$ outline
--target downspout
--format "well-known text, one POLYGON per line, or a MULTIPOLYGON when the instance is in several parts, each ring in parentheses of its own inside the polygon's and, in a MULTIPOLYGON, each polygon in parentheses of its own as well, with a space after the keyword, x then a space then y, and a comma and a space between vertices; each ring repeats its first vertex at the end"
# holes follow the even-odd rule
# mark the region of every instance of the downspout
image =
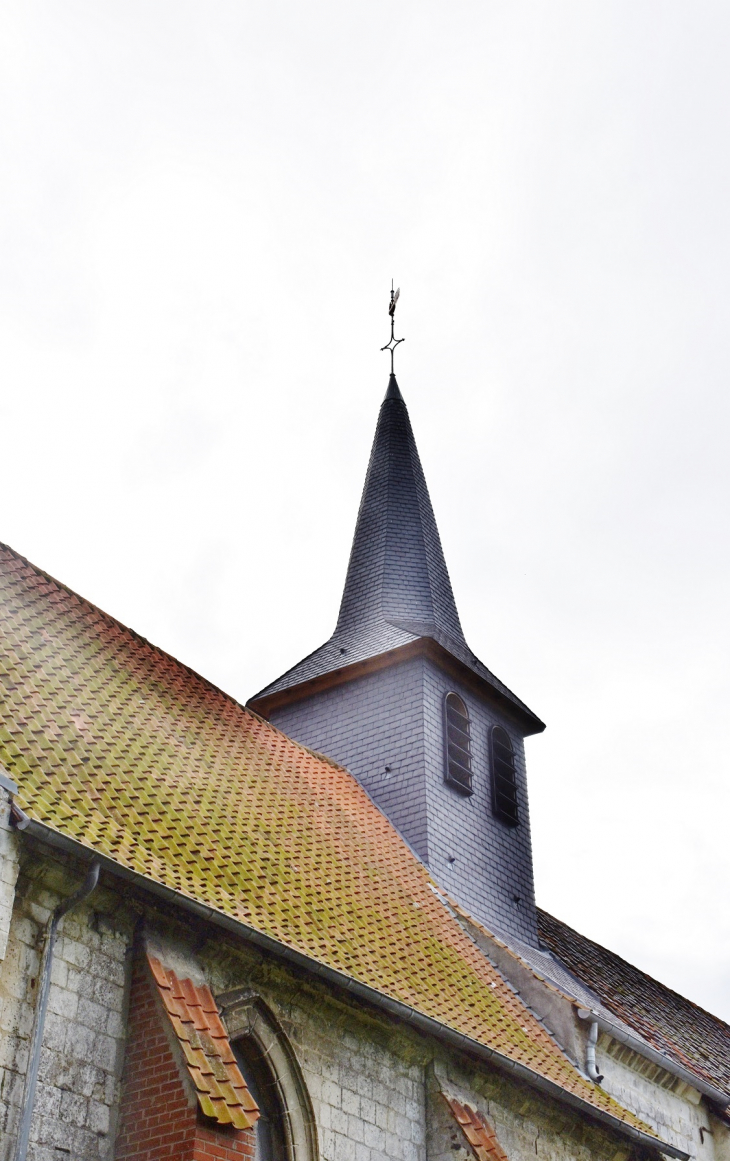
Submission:
POLYGON ((57 906, 51 916, 43 958, 37 1006, 29 1059, 24 1088, 21 1121, 15 1154, 15 1161, 25 1161, 27 1152, 36 1091, 45 1020, 48 1002, 54 949, 59 923, 64 916, 91 895, 98 883, 100 868, 99 860, 92 863, 83 883, 76 892, 57 906))
POLYGON ((603 1079, 603 1075, 599 1073, 596 1062, 596 1048, 598 1037, 598 1022, 594 1019, 590 1024, 586 1050, 586 1071, 591 1080, 600 1085, 603 1079))

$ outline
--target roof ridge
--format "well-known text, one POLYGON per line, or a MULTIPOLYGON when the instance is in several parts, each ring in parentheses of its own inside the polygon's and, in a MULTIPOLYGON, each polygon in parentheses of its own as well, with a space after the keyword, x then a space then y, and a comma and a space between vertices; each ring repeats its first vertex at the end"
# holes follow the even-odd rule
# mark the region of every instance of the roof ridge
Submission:
MULTIPOLYGON (((424 524, 427 514, 424 508, 422 491, 418 488, 418 469, 423 474, 406 404, 400 391, 391 393, 390 384, 383 403, 394 399, 402 406, 405 417, 406 436, 410 433, 412 439, 405 441, 405 450, 410 475, 415 485, 415 497, 418 516, 414 528, 425 568, 430 610, 430 623, 435 626, 437 618, 435 594, 435 579, 427 545, 424 524)), ((392 470, 387 473, 385 484, 386 495, 384 539, 385 547, 380 564, 380 604, 382 619, 398 628, 398 619, 388 615, 384 602, 386 587, 386 572, 388 561, 387 545, 395 531, 395 521, 398 497, 392 470)), ((388 448, 389 458, 393 456, 392 442, 394 423, 392 419, 389 431, 390 440, 388 448)), ((377 430, 371 453, 371 461, 375 457, 377 449, 377 430)), ((367 493, 363 488, 363 503, 367 493)), ((431 499, 426 492, 429 505, 431 499)), ((459 615, 454 603, 457 619, 459 615)))

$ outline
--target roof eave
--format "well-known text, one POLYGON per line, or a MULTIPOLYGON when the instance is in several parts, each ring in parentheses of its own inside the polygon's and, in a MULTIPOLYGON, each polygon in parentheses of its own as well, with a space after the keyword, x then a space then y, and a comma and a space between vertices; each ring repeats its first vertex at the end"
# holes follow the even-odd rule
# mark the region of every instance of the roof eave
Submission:
POLYGON ((335 669, 269 694, 255 695, 245 704, 266 719, 276 710, 306 699, 316 694, 402 663, 416 657, 428 657, 479 695, 494 701, 515 720, 524 737, 544 732, 545 724, 525 706, 507 696, 498 688, 457 658, 433 638, 424 636, 409 643, 335 669))
POLYGON ((591 1022, 595 1021, 599 1029, 619 1042, 676 1077, 684 1083, 694 1088, 705 1096, 724 1111, 730 1103, 730 1096, 710 1084, 665 1054, 655 1049, 637 1034, 633 1034, 626 1025, 609 1019, 602 1013, 587 1008, 580 1001, 573 999, 572 1002, 580 1019, 591 1022))
POLYGON ((364 1002, 378 1008, 420 1032, 490 1063, 501 1072, 514 1076, 561 1103, 606 1126, 623 1136, 652 1150, 683 1161, 689 1161, 689 1154, 622 1121, 522 1064, 383 993, 261 932, 240 920, 232 918, 119 863, 115 859, 25 815, 23 833, 82 859, 92 853, 107 871, 124 881, 134 883, 151 894, 172 903, 259 948, 348 992, 364 1002))

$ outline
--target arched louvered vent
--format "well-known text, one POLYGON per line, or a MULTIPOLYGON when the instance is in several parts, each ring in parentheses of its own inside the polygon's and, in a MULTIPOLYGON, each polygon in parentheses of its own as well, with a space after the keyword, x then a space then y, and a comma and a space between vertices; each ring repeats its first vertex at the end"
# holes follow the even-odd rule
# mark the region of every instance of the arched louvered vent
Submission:
POLYGON ((494 727, 491 732, 492 802, 494 815, 509 826, 515 826, 519 823, 514 753, 511 741, 506 731, 500 727, 494 727))
POLYGON ((472 794, 471 748, 470 743, 470 726, 467 706, 457 694, 450 692, 445 697, 445 732, 446 766, 445 780, 464 794, 472 794))

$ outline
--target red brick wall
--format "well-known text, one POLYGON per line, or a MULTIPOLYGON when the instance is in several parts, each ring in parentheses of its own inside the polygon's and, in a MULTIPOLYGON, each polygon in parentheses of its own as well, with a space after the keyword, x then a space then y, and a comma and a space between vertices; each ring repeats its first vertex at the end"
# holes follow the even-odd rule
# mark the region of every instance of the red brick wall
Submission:
POLYGON ((254 1130, 240 1131, 208 1122, 191 1103, 171 1049, 163 1022, 166 1018, 155 1000, 152 983, 143 964, 137 962, 132 980, 119 1127, 115 1152, 115 1161, 254 1161, 254 1130))

